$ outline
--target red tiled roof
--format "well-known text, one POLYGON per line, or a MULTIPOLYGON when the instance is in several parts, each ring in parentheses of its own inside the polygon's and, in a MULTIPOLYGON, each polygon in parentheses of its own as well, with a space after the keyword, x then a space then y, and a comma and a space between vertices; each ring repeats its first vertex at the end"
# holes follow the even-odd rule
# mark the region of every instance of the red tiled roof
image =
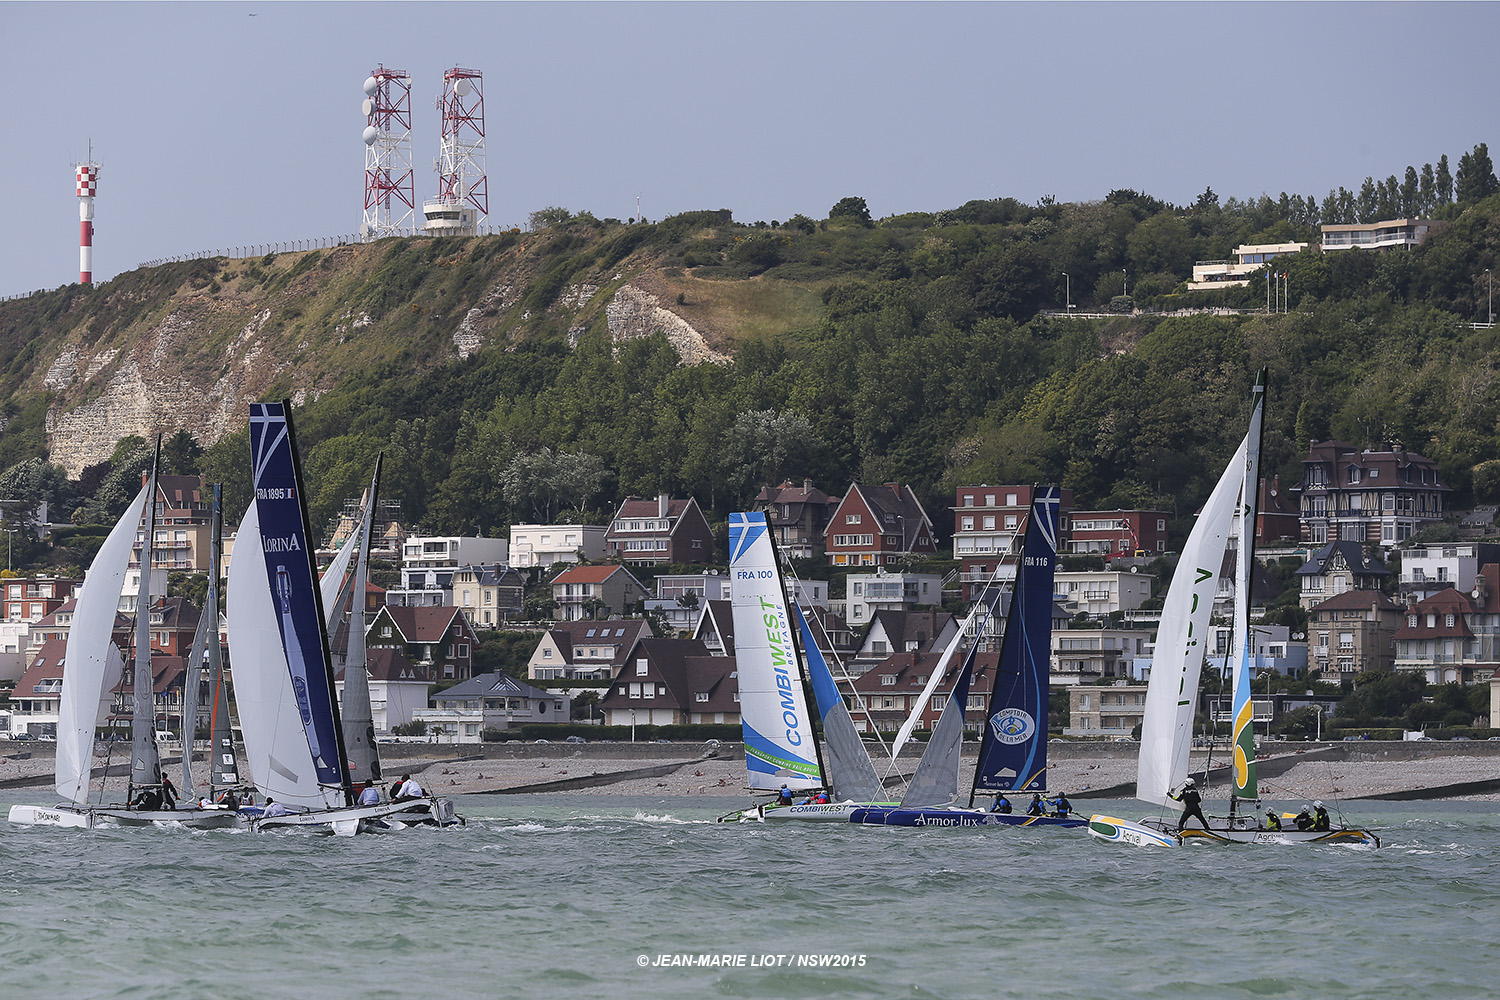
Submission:
POLYGON ((395 607, 388 605, 382 611, 389 614, 407 642, 439 643, 461 613, 461 609, 454 607, 395 607))
POLYGON ((553 579, 552 584, 585 583, 602 583, 617 572, 628 572, 623 566, 616 564, 601 564, 599 565, 575 566, 563 572, 553 579))
POLYGON ((1350 590, 1323 601, 1309 609, 1310 613, 1322 611, 1368 609, 1373 606, 1380 610, 1403 612, 1404 608, 1377 591, 1359 590, 1350 590))

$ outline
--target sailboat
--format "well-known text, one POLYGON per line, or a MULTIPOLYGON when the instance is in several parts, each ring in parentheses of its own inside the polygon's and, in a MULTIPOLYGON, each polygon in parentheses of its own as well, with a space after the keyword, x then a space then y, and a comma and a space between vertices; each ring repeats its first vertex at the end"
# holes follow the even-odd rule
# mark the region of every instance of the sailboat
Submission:
MULTIPOLYGON (((331 637, 340 636, 344 641, 331 646, 336 675, 343 673, 341 720, 348 769, 352 785, 378 787, 382 780, 382 768, 376 739, 367 668, 367 643, 364 602, 367 585, 371 533, 379 486, 383 456, 378 456, 360 521, 324 572, 319 586, 325 610, 325 626, 331 637)), ((386 828, 400 828, 411 825, 443 825, 454 820, 465 822, 454 811, 451 798, 433 796, 418 800, 430 803, 428 813, 409 809, 381 821, 386 828)))
MULTIPOLYGON (((53 807, 15 805, 9 812, 10 823, 85 828, 105 826, 220 827, 240 825, 238 814, 226 809, 163 808, 164 783, 155 738, 153 677, 150 644, 151 572, 154 550, 156 492, 160 441, 146 482, 95 555, 77 602, 67 642, 57 735, 55 787, 67 802, 53 807), (96 731, 100 714, 124 675, 124 656, 112 641, 116 613, 137 532, 145 520, 135 629, 131 764, 124 803, 88 803, 96 731)), ((184 745, 184 756, 191 754, 191 743, 184 745)))
POLYGON ((273 800, 288 812, 276 816, 270 807, 254 820, 254 828, 310 827, 348 837, 390 818, 434 816, 438 803, 428 797, 356 807, 334 681, 323 604, 310 545, 301 473, 289 416, 290 402, 250 404, 253 499, 243 519, 229 570, 227 612, 230 648, 235 664, 236 692, 247 761, 253 781, 269 806, 273 800))
POLYGON ((1028 521, 1023 551, 994 678, 976 768, 963 805, 959 788, 964 721, 976 660, 977 643, 969 649, 920 762, 898 806, 873 805, 851 811, 849 821, 860 824, 927 827, 1026 826, 1081 827, 1082 817, 995 812, 974 805, 979 795, 1045 791, 1051 626, 1061 493, 1055 486, 1036 489, 1028 521))
POLYGON ((1137 822, 1099 814, 1089 817, 1089 833, 1098 839, 1141 846, 1178 846, 1185 842, 1246 843, 1334 842, 1379 846, 1379 838, 1369 831, 1341 826, 1328 830, 1261 830, 1255 813, 1237 812, 1237 803, 1258 801, 1250 692, 1252 645, 1249 623, 1249 600, 1266 377, 1263 371, 1254 386, 1249 429, 1205 504, 1185 545, 1164 602, 1142 725, 1136 797, 1175 813, 1174 805, 1189 779, 1189 753, 1207 632, 1218 572, 1230 532, 1239 523, 1234 613, 1235 652, 1232 711, 1232 784, 1228 817, 1214 817, 1207 826, 1178 828, 1177 816, 1157 815, 1137 822))

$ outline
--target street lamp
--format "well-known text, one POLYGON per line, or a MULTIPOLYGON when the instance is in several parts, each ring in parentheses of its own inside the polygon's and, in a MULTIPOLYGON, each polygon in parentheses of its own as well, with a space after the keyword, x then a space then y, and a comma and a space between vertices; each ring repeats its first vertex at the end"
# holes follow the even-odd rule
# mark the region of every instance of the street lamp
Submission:
POLYGON ((1491 269, 1487 268, 1485 272, 1487 277, 1488 291, 1488 305, 1487 307, 1488 321, 1492 326, 1494 323, 1493 298, 1493 285, 1491 269))
POLYGON ((635 742, 636 709, 630 709, 631 719, 631 744, 635 742))
POLYGON ((13 569, 11 556, 12 556, 12 551, 13 537, 17 529, 6 528, 5 531, 7 535, 7 570, 10 571, 13 569))
POLYGON ((1065 278, 1065 313, 1070 314, 1071 310, 1070 293, 1070 276, 1068 272, 1062 272, 1065 278))

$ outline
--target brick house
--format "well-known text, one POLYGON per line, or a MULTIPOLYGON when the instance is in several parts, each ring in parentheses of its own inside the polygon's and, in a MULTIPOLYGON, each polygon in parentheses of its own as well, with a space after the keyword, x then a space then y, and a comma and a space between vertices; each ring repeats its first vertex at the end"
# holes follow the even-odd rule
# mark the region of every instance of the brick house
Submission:
POLYGON ((734 657, 712 656, 705 645, 697 639, 644 638, 638 641, 600 704, 607 725, 686 724, 707 721, 739 722, 737 677, 734 657))
POLYGON ((907 557, 926 558, 936 554, 932 523, 910 487, 894 483, 873 487, 853 482, 839 503, 825 532, 825 550, 831 566, 881 566, 893 564, 907 557))
MULTIPOLYGON (((1015 562, 1022 549, 1027 516, 1034 498, 1035 488, 1030 485, 990 485, 958 487, 954 509, 954 558, 960 561, 961 598, 966 603, 976 600, 983 587, 999 573, 1000 580, 1014 580, 1015 562)), ((1059 551, 1066 551, 1066 540, 1069 534, 1073 499, 1072 489, 1060 490, 1059 551)))
POLYGON ((605 556, 632 565, 689 564, 710 564, 714 557, 714 541, 711 529, 695 499, 673 499, 663 493, 653 500, 630 497, 623 503, 610 524, 605 536, 605 556))
POLYGON ((1070 517, 1066 552, 1071 555, 1097 555, 1108 561, 1119 558, 1127 558, 1143 552, 1146 557, 1154 557, 1167 551, 1167 512, 1152 510, 1111 510, 1107 511, 1074 511, 1070 517))
POLYGON ((1500 627, 1500 614, 1491 587, 1500 586, 1500 566, 1490 564, 1470 595, 1451 587, 1408 605, 1403 623, 1394 636, 1396 648, 1394 666, 1395 670, 1422 673, 1430 684, 1457 683, 1468 684, 1488 682, 1500 666, 1497 662, 1496 634, 1500 627))
MULTIPOLYGON (((941 659, 941 651, 895 653, 854 680, 855 694, 844 694, 857 731, 892 733, 898 731, 916 705, 924 688, 941 659)), ((983 723, 999 657, 998 653, 977 653, 966 708, 965 730, 977 732, 983 723)), ((946 705, 964 658, 956 656, 950 663, 946 676, 923 706, 918 728, 931 730, 946 705)))

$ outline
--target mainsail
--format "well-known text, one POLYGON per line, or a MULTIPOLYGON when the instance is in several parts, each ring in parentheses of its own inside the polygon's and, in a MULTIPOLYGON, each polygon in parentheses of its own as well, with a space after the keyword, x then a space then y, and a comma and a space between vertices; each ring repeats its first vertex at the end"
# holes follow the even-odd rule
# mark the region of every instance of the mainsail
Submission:
POLYGON ((799 606, 794 602, 790 608, 798 626, 807 672, 821 718, 830 784, 837 789, 839 798, 859 802, 879 801, 885 797, 885 791, 853 722, 847 707, 839 692, 825 657, 816 642, 807 620, 799 606))
POLYGON ((965 714, 978 645, 976 641, 968 650, 948 699, 900 803, 904 808, 917 808, 951 803, 957 800, 965 714))
POLYGON ((210 567, 209 587, 205 601, 205 615, 211 615, 212 626, 211 639, 206 649, 210 699, 210 785, 215 789, 238 787, 240 782, 233 741, 227 688, 224 675, 222 649, 219 632, 220 603, 219 569, 222 557, 222 487, 215 483, 210 540, 210 567))
POLYGON ((791 616, 766 519, 763 513, 731 513, 729 523, 732 601, 743 735, 750 787, 761 789, 821 787, 825 783, 798 663, 791 616))
POLYGON ((123 668, 122 653, 110 640, 135 538, 152 489, 148 483, 131 503, 94 557, 77 600, 66 646, 66 668, 60 701, 56 754, 56 791, 70 801, 82 806, 87 798, 98 719, 114 688, 119 684, 123 668))
POLYGON ((260 791, 286 804, 323 810, 351 803, 320 594, 309 545, 301 484, 288 415, 289 403, 250 404, 253 500, 242 522, 229 572, 227 618, 236 671, 236 696, 250 771, 260 791))
POLYGON ((132 751, 128 801, 136 789, 162 786, 162 778, 155 736, 155 713, 150 618, 153 602, 150 587, 154 557, 157 479, 160 454, 160 441, 159 437, 147 483, 148 494, 140 562, 140 583, 137 596, 133 672, 132 751))
POLYGON ((1055 486, 1037 489, 1031 508, 1024 547, 991 694, 970 803, 978 791, 1045 789, 1052 609, 1060 511, 1060 492, 1055 486))
POLYGON ((1136 794, 1140 800, 1167 806, 1169 793, 1186 779, 1195 706, 1209 620, 1226 541, 1238 503, 1249 437, 1242 441, 1203 508, 1181 554, 1163 605, 1143 719, 1136 794))
MULTIPOLYGON (((331 618, 338 621, 347 613, 346 641, 343 658, 342 724, 345 748, 351 779, 359 782, 378 781, 382 776, 375 734, 368 676, 364 602, 368 575, 368 562, 371 528, 378 490, 382 459, 377 455, 376 467, 366 499, 361 522, 353 536, 358 545, 353 555, 355 568, 345 587, 341 589, 331 618)), ((326 596, 327 577, 334 571, 332 565, 324 583, 326 596)))
POLYGON ((1265 391, 1265 373, 1261 372, 1254 388, 1251 420, 1247 436, 1242 478, 1235 585, 1234 622, 1238 655, 1234 666, 1232 708, 1233 722, 1233 796, 1246 799, 1258 799, 1251 695, 1254 646, 1249 621, 1251 590, 1251 572, 1254 562, 1254 543, 1259 485, 1259 463, 1265 391))

